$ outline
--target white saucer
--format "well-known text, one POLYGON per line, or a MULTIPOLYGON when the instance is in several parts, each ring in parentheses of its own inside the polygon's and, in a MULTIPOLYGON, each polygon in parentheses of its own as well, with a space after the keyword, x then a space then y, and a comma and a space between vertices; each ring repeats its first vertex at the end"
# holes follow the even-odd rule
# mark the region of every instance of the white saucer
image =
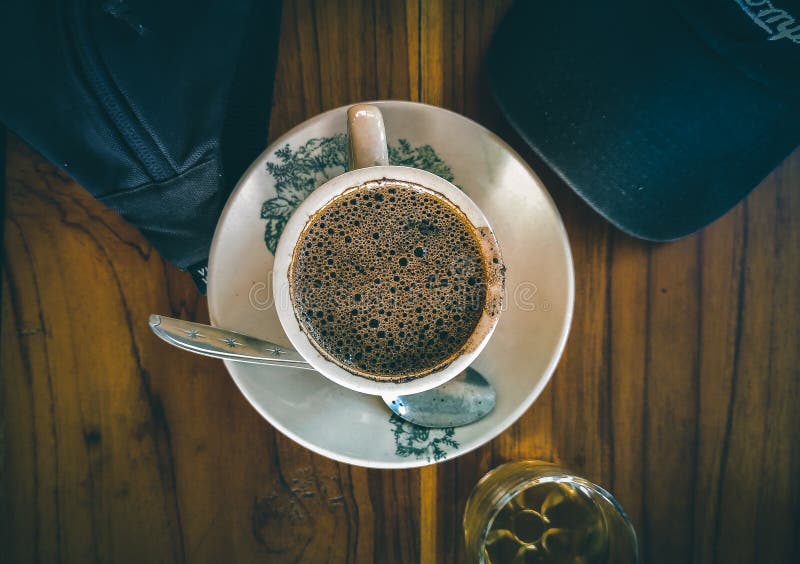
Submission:
MULTIPOLYGON (((424 168, 453 182, 467 193, 486 215, 499 241, 507 269, 507 307, 490 342, 473 365, 497 389, 497 407, 487 418, 466 427, 433 430, 416 427, 393 416, 379 397, 360 394, 341 387, 313 372, 273 368, 225 361, 226 367, 244 395, 262 416, 287 436, 317 453, 347 463, 378 468, 405 468, 422 466, 458 456, 488 442, 518 419, 542 391, 554 370, 566 342, 574 302, 574 273, 566 232, 553 202, 536 175, 508 145, 477 123, 441 108, 409 102, 377 102, 385 119, 392 163, 424 168)), ((213 324, 288 346, 272 303, 271 272, 275 243, 290 212, 315 187, 345 170, 345 106, 314 117, 289 131, 261 154, 241 179, 222 213, 211 248, 208 278, 209 313, 213 324)))

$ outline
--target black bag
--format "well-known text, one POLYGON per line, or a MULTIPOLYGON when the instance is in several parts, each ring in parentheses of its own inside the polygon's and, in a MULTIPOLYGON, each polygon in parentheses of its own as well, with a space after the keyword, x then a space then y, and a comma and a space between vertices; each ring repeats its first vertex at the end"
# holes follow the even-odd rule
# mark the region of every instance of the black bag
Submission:
POLYGON ((0 77, 0 121, 139 229, 166 259, 191 272, 203 291, 207 252, 218 217, 234 183, 266 144, 280 20, 280 2, 273 0, 179 1, 129 0, 15 0, 0 3, 0 77))

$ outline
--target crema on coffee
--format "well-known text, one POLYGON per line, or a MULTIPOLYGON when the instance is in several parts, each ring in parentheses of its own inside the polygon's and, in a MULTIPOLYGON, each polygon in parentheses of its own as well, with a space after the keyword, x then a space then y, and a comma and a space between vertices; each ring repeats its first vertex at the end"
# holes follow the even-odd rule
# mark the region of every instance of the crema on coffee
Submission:
POLYGON ((304 332, 324 356, 351 372, 371 379, 401 381, 426 374, 444 367, 467 346, 484 311, 490 274, 499 261, 497 254, 487 253, 486 234, 475 227, 461 210, 441 195, 416 184, 385 179, 350 188, 318 211, 309 219, 295 247, 289 274, 291 298, 296 316, 304 332))

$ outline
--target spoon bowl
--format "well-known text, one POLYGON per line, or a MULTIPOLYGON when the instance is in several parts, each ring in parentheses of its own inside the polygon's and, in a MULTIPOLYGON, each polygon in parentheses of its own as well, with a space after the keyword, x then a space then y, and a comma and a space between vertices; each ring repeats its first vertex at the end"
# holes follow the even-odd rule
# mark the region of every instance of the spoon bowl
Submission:
POLYGON ((382 396, 382 400, 397 415, 410 422, 421 426, 438 428, 464 426, 481 419, 492 411, 496 402, 496 392, 489 382, 477 371, 469 367, 456 377, 442 385, 427 391, 415 394, 395 396, 382 396))

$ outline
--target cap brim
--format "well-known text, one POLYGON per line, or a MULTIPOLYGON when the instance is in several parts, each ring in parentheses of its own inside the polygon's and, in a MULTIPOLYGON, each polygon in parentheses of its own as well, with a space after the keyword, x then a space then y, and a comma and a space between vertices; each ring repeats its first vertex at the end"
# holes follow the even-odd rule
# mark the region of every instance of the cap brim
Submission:
POLYGON ((557 3, 518 3, 511 9, 496 34, 489 52, 489 76, 493 94, 512 125, 551 168, 597 211, 620 229, 640 238, 664 241, 686 236, 713 221, 737 203, 797 146, 800 127, 800 112, 715 52, 668 3, 627 3, 581 2, 578 7, 557 3))

